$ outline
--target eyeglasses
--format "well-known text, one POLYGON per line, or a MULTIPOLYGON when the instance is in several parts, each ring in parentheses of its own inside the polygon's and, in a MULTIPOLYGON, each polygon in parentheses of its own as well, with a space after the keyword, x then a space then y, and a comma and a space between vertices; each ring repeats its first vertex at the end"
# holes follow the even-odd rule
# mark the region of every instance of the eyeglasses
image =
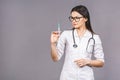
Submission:
POLYGON ((69 19, 71 22, 75 20, 75 22, 79 22, 81 18, 84 18, 82 17, 75 17, 69 16, 69 19))

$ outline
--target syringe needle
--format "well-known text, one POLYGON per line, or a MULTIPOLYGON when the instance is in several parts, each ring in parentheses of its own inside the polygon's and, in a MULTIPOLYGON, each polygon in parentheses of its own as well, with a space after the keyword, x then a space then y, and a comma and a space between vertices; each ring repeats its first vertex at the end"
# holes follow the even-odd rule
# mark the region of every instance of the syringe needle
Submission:
POLYGON ((61 31, 60 28, 60 24, 58 22, 58 31, 59 35, 61 31))

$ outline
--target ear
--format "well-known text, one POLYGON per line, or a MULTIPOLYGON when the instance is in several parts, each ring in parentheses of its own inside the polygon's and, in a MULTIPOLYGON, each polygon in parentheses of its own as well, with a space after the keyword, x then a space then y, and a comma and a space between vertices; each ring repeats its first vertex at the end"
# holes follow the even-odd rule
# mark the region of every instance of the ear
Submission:
POLYGON ((85 18, 84 18, 85 22, 89 19, 85 18))

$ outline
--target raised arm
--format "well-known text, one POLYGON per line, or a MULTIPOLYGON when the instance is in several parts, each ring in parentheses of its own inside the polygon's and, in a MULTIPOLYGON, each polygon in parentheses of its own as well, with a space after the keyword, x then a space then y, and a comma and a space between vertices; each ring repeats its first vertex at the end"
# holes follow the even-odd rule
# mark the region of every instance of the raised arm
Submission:
POLYGON ((57 42, 60 35, 58 31, 55 31, 51 33, 51 37, 50 41, 51 45, 51 56, 53 60, 54 61, 58 61, 57 49, 56 48, 57 42))

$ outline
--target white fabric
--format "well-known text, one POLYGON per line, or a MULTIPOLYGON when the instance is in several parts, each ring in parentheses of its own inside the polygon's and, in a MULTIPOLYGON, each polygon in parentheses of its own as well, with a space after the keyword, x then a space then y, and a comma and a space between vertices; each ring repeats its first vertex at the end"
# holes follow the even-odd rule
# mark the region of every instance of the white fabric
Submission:
POLYGON ((82 67, 78 67, 74 62, 76 59, 80 59, 82 58, 87 59, 91 59, 92 54, 93 54, 95 58, 100 60, 104 62, 104 55, 101 41, 99 35, 94 34, 95 44, 94 49, 94 53, 92 53, 93 43, 93 41, 91 40, 87 49, 87 52, 86 50, 86 46, 87 48, 88 41, 92 36, 92 34, 87 30, 83 36, 83 37, 80 38, 78 35, 76 30, 74 31, 75 41, 78 47, 76 48, 73 47, 74 42, 73 41, 73 37, 72 30, 67 30, 63 32, 62 32, 61 36, 60 36, 57 44, 58 58, 60 59, 65 52, 65 59, 62 71, 61 72, 60 80, 94 80, 94 76, 93 72, 92 67, 86 66, 82 67))

